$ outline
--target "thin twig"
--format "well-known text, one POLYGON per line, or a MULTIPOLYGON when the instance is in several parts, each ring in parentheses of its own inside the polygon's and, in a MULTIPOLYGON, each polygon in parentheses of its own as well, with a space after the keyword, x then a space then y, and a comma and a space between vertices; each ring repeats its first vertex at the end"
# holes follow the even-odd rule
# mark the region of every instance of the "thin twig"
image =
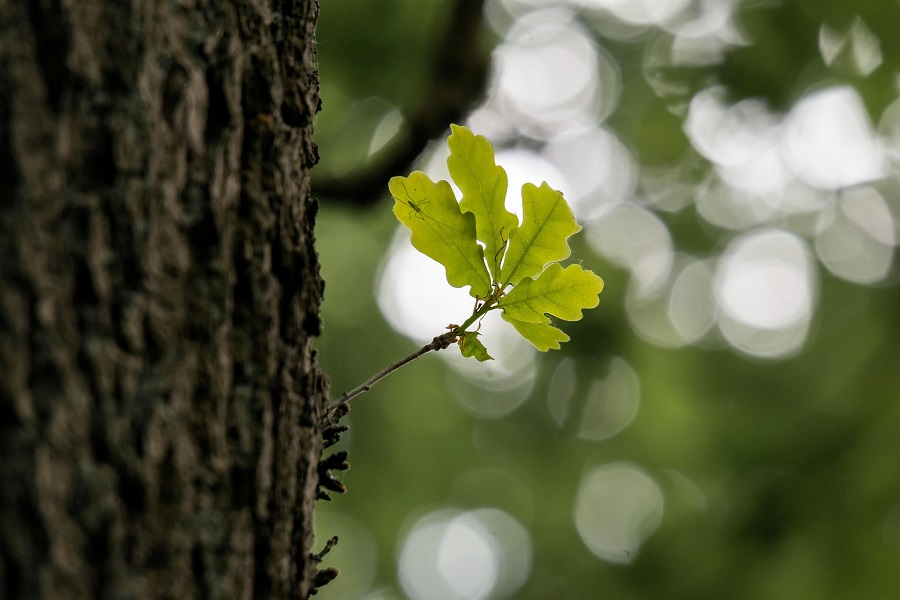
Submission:
POLYGON ((361 384, 342 395, 329 406, 326 412, 326 418, 331 417, 342 407, 348 404, 351 399, 367 391, 377 382, 399 368, 431 351, 438 351, 446 348, 456 341, 458 330, 454 329, 434 338, 431 342, 409 355, 391 364, 361 384))

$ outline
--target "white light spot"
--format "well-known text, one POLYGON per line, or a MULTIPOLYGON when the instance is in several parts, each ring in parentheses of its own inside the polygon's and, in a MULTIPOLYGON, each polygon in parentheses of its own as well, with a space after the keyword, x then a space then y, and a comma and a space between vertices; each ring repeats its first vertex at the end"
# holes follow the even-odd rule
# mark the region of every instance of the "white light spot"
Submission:
POLYGON ((689 0, 579 0, 579 4, 586 7, 608 11, 617 18, 628 23, 639 25, 651 25, 658 24, 674 17, 689 4, 689 0))
MULTIPOLYGON (((781 147, 782 129, 780 119, 770 112, 760 100, 754 99, 745 100, 728 107, 724 102, 725 91, 721 88, 710 88, 697 93, 692 100, 685 124, 685 131, 697 151, 714 163, 719 177, 726 183, 750 198, 749 203, 765 205, 754 212, 771 213, 777 205, 768 198, 778 198, 777 194, 792 180, 793 175, 783 159, 781 147)), ((736 210, 727 206, 736 200, 742 200, 740 195, 725 195, 713 194, 713 203, 726 204, 725 208, 718 208, 717 212, 730 212, 736 210)))
POLYGON ((791 324, 806 315, 809 310, 809 296, 803 273, 798 271, 794 266, 778 260, 771 261, 758 261, 735 268, 726 277, 721 289, 721 298, 724 308, 734 317, 749 325, 759 328, 779 329, 791 324))
POLYGON ((816 237, 815 250, 826 268, 838 277, 861 284, 871 284, 882 280, 889 274, 893 261, 894 247, 894 219, 882 196, 877 190, 866 187, 848 191, 840 198, 838 210, 834 211, 826 224, 816 237))
POLYGON ((710 269, 690 256, 671 254, 668 260, 671 264, 650 289, 642 289, 638 279, 631 279, 625 297, 625 307, 627 318, 635 333, 649 342, 662 347, 676 348, 698 341, 711 328, 717 310, 712 290, 710 269))
POLYGON ((864 77, 868 76, 881 64, 883 59, 879 39, 858 15, 845 31, 835 30, 824 23, 820 29, 819 36, 819 46, 820 52, 826 65, 838 71, 864 77))
POLYGON ((776 230, 763 230, 740 236, 730 244, 720 261, 715 283, 716 295, 721 310, 718 314, 719 328, 730 343, 742 351, 759 356, 774 357, 798 350, 805 338, 812 312, 815 289, 815 274, 807 246, 802 240, 792 234, 776 230))
POLYGON ((684 506, 697 510, 706 510, 709 505, 709 500, 706 493, 701 489, 699 485, 680 471, 670 469, 665 471, 670 480, 672 492, 668 495, 670 507, 674 507, 678 503, 684 506))
POLYGON ((394 329, 413 340, 426 342, 443 332, 449 321, 471 314, 473 300, 466 289, 451 287, 447 281, 443 266, 414 249, 409 241, 408 231, 401 227, 389 253, 377 285, 377 302, 383 314, 394 329))
POLYGON ((495 51, 495 78, 489 103, 497 103, 515 117, 512 121, 516 127, 534 137, 549 138, 564 130, 579 126, 583 128, 605 118, 614 109, 620 88, 615 63, 601 56, 590 33, 574 19, 571 11, 557 8, 531 12, 517 19, 508 32, 504 41, 495 51))
POLYGON ((574 360, 570 358, 565 358, 559 364, 551 378, 548 386, 547 401, 549 411, 554 421, 558 426, 562 427, 568 414, 572 398, 577 386, 577 380, 574 360))
POLYGON ((758 225, 773 217, 776 213, 776 202, 780 199, 780 195, 761 195, 755 194, 729 186, 724 181, 713 179, 710 183, 696 190, 695 206, 699 214, 708 222, 724 228, 742 230, 758 225))
POLYGON ((797 103, 788 116, 785 134, 785 154, 787 162, 799 177, 813 186, 825 189, 837 189, 883 178, 882 152, 874 133, 865 108, 856 90, 849 87, 833 87, 814 93, 797 103))
POLYGON ((628 321, 634 332, 643 339, 660 347, 675 348, 684 346, 685 342, 675 329, 667 313, 667 286, 663 285, 651 295, 640 295, 635 291, 637 286, 629 285, 625 296, 625 307, 628 321))
POLYGON ((636 292, 640 296, 650 294, 667 281, 673 262, 673 251, 671 237, 665 224, 652 212, 636 206, 620 206, 605 214, 588 228, 587 232, 589 244, 613 263, 631 271, 636 292))
POLYGON ((900 98, 888 106, 884 111, 879 122, 878 129, 880 135, 883 142, 883 148, 886 162, 892 173, 895 177, 900 176, 900 98))
POLYGON ((632 194, 636 184, 637 168, 630 152, 615 135, 604 129, 595 127, 578 133, 560 135, 554 138, 545 146, 544 153, 566 176, 571 192, 564 190, 567 199, 580 222, 595 218, 613 206, 622 202, 632 194))
POLYGON ((888 246, 895 246, 895 224, 892 214, 880 192, 869 186, 845 192, 842 196, 842 200, 840 204, 843 214, 857 227, 875 241, 888 246))
POLYGON ((640 180, 641 194, 655 210, 668 212, 677 212, 695 202, 700 182, 696 180, 690 165, 683 162, 682 164, 666 168, 645 166, 641 167, 640 180))
POLYGON ((812 296, 808 254, 805 244, 798 238, 785 232, 771 230, 752 234, 738 239, 730 245, 720 267, 717 289, 720 306, 731 316, 750 326, 762 329, 781 329, 810 316, 812 304, 812 296))
POLYGON ((379 122, 374 131, 370 142, 369 153, 370 156, 376 153, 392 140, 399 131, 404 121, 402 114, 399 110, 395 109, 387 113, 379 122))
POLYGON ((398 562, 399 580, 406 594, 413 600, 477 600, 506 597, 516 591, 527 579, 531 568, 531 541, 525 529, 507 513, 494 509, 482 509, 468 512, 440 511, 429 514, 416 522, 403 542, 398 562))
POLYGON ((493 508, 483 508, 471 511, 468 515, 480 522, 497 550, 499 569, 498 577, 492 593, 492 598, 504 598, 512 596, 528 579, 532 566, 532 542, 528 531, 514 518, 504 511, 493 508))
POLYGON ((552 188, 561 192, 568 201, 571 187, 567 178, 555 165, 537 153, 527 150, 512 149, 499 152, 496 156, 496 163, 503 166, 507 173, 508 183, 506 202, 506 208, 511 212, 515 213, 521 222, 523 217, 522 208, 522 187, 526 182, 538 186, 544 181, 552 188))
POLYGON ((705 335, 715 322, 715 300, 712 290, 713 272, 705 262, 692 260, 681 269, 671 289, 667 309, 668 316, 675 330, 685 343, 693 343, 705 335))
POLYGON ((581 419, 578 436, 584 439, 598 441, 610 438, 625 429, 633 420, 637 414, 640 402, 640 382, 636 373, 626 361, 617 357, 612 360, 606 377, 593 382, 587 396, 581 419))
POLYGON ((664 497, 657 483, 639 468, 627 463, 614 463, 592 469, 582 479, 573 515, 576 527, 583 541, 591 552, 604 561, 620 564, 630 563, 637 555, 642 544, 659 527, 664 511, 664 497))
POLYGON ((499 567, 496 553, 490 542, 488 535, 481 523, 466 515, 451 520, 445 527, 437 551, 437 560, 438 572, 448 587, 459 597, 476 599, 488 597, 497 579, 499 567))

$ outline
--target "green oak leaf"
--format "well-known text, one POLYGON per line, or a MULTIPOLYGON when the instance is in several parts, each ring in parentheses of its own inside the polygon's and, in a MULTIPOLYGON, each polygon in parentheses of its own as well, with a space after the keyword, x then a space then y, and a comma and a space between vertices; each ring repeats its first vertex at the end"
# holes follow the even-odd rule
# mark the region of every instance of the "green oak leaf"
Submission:
POLYGON ((604 285, 602 278, 576 264, 570 265, 564 269, 557 263, 550 264, 536 279, 525 278, 500 299, 498 304, 510 318, 531 323, 546 323, 548 314, 565 320, 574 321, 582 319, 582 309, 588 309, 597 306, 599 302, 598 296, 604 285))
POLYGON ((451 125, 452 133, 448 139, 450 154, 447 161, 450 174, 462 193, 460 209, 473 213, 476 219, 476 231, 478 240, 484 243, 484 251, 492 279, 498 282, 501 262, 506 243, 511 233, 518 225, 517 217, 506 209, 505 200, 508 182, 507 175, 503 168, 495 164, 493 147, 485 137, 473 134, 467 127, 451 125))
POLYGON ((570 337, 551 323, 551 317, 572 321, 582 319, 583 310, 597 306, 604 283, 600 277, 576 264, 564 268, 558 263, 570 255, 568 238, 581 229, 562 194, 543 182, 540 187, 529 183, 522 187, 523 214, 522 223, 504 206, 508 179, 505 170, 496 164, 493 149, 486 138, 474 135, 467 127, 452 125, 449 147, 448 169, 464 195, 458 203, 448 181, 434 182, 418 170, 405 177, 393 177, 388 185, 395 201, 393 212, 400 222, 412 231, 411 242, 415 248, 444 266, 448 282, 455 287, 471 286, 470 294, 477 299, 472 315, 451 332, 463 356, 483 361, 492 360, 476 331, 466 331, 489 311, 500 308, 502 317, 539 350, 557 349, 570 337))
POLYGON ((576 222, 572 211, 563 197, 562 193, 551 188, 545 182, 540 187, 527 183, 522 187, 523 207, 523 220, 521 225, 510 233, 508 248, 502 267, 500 278, 502 289, 509 285, 515 285, 527 277, 533 277, 541 273, 548 263, 565 259, 570 253, 567 238, 582 229, 576 222))
POLYGON ((444 266, 448 282, 455 287, 471 286, 470 293, 473 297, 487 297, 492 289, 490 276, 485 265, 483 248, 477 243, 475 217, 472 213, 463 213, 448 182, 442 180, 435 183, 422 171, 414 171, 407 177, 393 177, 389 182, 389 188, 395 200, 393 211, 398 220, 412 231, 411 242, 415 248, 444 266))
POLYGON ((465 357, 473 357, 482 362, 494 359, 488 353, 485 347, 477 337, 479 333, 474 331, 461 333, 458 344, 462 355, 465 357))
POLYGON ((504 313, 501 314, 502 318, 511 324, 518 332, 522 336, 539 350, 545 352, 550 349, 560 349, 560 342, 565 342, 569 340, 569 336, 557 328, 549 324, 549 320, 545 318, 545 322, 541 323, 534 323, 523 321, 509 317, 504 313))

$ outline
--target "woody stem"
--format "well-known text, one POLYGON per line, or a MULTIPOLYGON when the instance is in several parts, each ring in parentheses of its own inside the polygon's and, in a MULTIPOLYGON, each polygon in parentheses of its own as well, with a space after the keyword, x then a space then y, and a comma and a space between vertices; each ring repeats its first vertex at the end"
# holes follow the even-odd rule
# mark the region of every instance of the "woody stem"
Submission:
POLYGON ((330 417, 343 407, 347 406, 351 399, 367 391, 376 383, 394 371, 425 354, 431 351, 438 351, 446 348, 456 341, 457 330, 453 330, 436 337, 429 343, 407 356, 390 364, 361 384, 343 394, 326 408, 326 418, 330 417))

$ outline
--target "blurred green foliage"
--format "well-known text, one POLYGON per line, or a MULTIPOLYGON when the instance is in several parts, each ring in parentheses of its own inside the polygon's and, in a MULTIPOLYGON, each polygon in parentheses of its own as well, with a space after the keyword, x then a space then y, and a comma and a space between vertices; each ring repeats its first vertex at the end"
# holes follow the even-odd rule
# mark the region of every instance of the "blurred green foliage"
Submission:
MULTIPOLYGON (((317 508, 319 540, 338 534, 342 540, 326 560, 343 574, 319 592, 322 599, 407 597, 398 578, 398 560, 413 522, 431 510, 499 508, 523 525, 531 537, 531 567, 515 598, 843 599, 900 597, 900 311, 896 262, 882 280, 868 286, 838 278, 817 262, 817 294, 809 334, 798 352, 770 359, 747 356, 714 337, 676 348, 655 345, 635 331, 626 306, 632 275, 582 241, 573 240, 574 255, 607 281, 599 307, 566 329, 573 339, 562 350, 537 357, 535 383, 520 407, 499 418, 484 418, 458 401, 490 403, 509 391, 486 389, 461 377, 439 356, 428 356, 397 372, 354 401, 345 442, 353 467, 344 478, 349 493, 317 508), (592 468, 612 464, 636 465, 656 482, 665 500, 662 518, 639 548, 623 550, 623 561, 601 559, 584 544, 573 518, 581 481, 592 468), (640 384, 640 407, 634 420, 618 433, 600 441, 579 436, 578 418, 590 399, 592 386, 611 372, 619 358, 631 366, 640 384)), ((671 42, 671 33, 659 27, 634 28, 600 12, 575 15, 597 26, 597 43, 617 61, 622 89, 617 108, 605 123, 633 153, 640 169, 680 170, 700 190, 711 169, 685 135, 686 106, 701 89, 720 84, 733 102, 760 97, 773 113, 786 113, 809 91, 836 84, 853 86, 875 124, 898 96, 900 3, 879 0, 786 0, 782 2, 740 2, 735 18, 746 42, 729 47, 718 60, 704 66, 666 65, 649 74, 645 60, 653 45, 671 42), (839 57, 826 66, 820 46, 823 25, 844 32, 859 17, 880 45, 881 64, 866 75, 839 57)), ((373 135, 385 114, 409 108, 425 78, 430 40, 437 39, 449 2, 347 0, 323 3, 318 33, 323 105, 317 133, 326 177, 364 164, 373 135)), ((382 202, 362 209, 337 198, 324 198, 316 234, 325 282, 324 333, 317 346, 336 396, 430 339, 409 340, 389 327, 376 305, 377 281, 396 229, 386 183, 382 202)), ((715 259, 739 232, 710 225, 690 203, 676 211, 654 210, 669 231, 676 251, 715 259)), ((510 20, 537 2, 489 2, 494 21, 510 20)), ((900 194, 895 173, 879 184, 897 226, 900 194)), ((436 314, 438 323, 457 316, 436 314)))

